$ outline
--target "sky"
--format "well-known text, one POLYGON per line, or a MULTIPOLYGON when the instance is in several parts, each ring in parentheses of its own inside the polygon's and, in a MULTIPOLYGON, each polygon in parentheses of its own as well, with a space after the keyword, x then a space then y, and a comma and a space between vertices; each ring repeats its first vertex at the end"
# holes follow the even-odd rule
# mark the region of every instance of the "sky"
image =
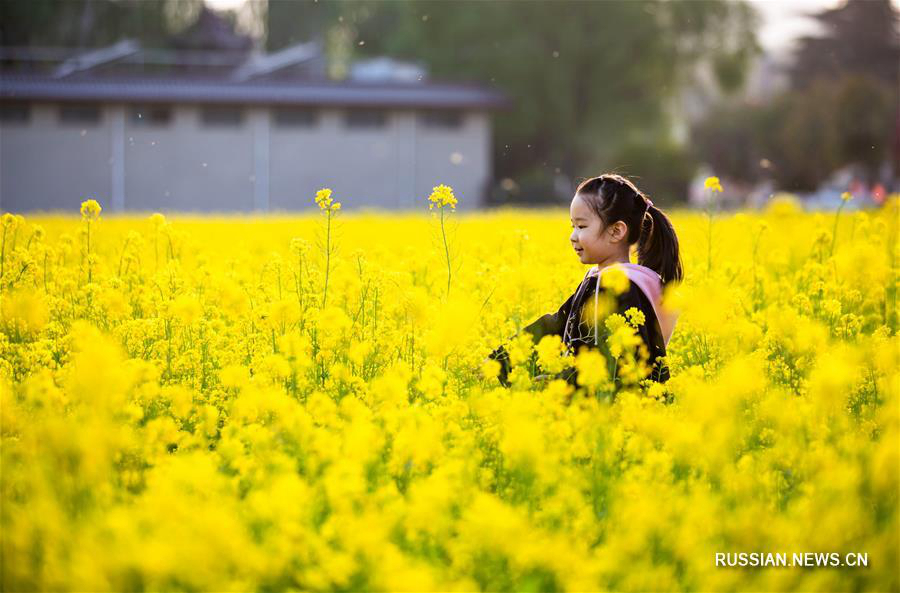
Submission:
POLYGON ((229 10, 238 8, 244 4, 246 0, 205 0, 206 4, 212 8, 218 10, 229 10))
POLYGON ((749 3, 756 7, 762 18, 762 24, 758 34, 758 39, 764 50, 772 53, 781 54, 790 50, 794 40, 804 35, 814 35, 820 31, 815 20, 804 15, 836 7, 841 4, 842 0, 749 0, 749 3))
MULTIPOLYGON (((758 33, 761 46, 768 52, 780 54, 790 51, 793 41, 801 36, 818 32, 817 23, 804 15, 839 6, 844 0, 747 0, 758 9, 762 17, 762 24, 758 33)), ((248 0, 205 0, 210 7, 219 10, 237 9, 248 0)), ((900 0, 892 0, 893 4, 900 9, 900 0)))

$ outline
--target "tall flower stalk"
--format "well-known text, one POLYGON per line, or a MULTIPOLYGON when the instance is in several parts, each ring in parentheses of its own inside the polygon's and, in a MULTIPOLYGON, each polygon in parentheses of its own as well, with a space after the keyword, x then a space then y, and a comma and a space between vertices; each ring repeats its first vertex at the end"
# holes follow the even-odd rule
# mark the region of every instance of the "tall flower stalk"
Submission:
POLYGON ((332 226, 332 220, 341 207, 341 202, 333 202, 331 197, 332 191, 328 188, 323 188, 317 192, 315 200, 320 209, 326 216, 326 230, 325 253, 326 260, 325 271, 325 278, 323 292, 322 307, 324 308, 327 301, 327 294, 330 272, 330 263, 332 252, 331 232, 332 226))
MULTIPOLYGON (((1 281, 4 275, 7 240, 7 233, 14 232, 18 222, 14 214, 6 213, 2 217, 2 242, 0 242, 0 279, 1 281)), ((2 288, 2 283, 0 283, 0 288, 2 288)))
POLYGON ((158 271, 159 258, 158 255, 158 239, 160 231, 166 223, 164 215, 158 212, 151 214, 149 220, 153 226, 154 238, 154 247, 155 271, 158 271))
POLYGON ((713 207, 715 193, 723 191, 718 177, 708 177, 704 183, 704 188, 708 190, 706 206, 706 212, 708 221, 707 230, 708 255, 707 262, 707 274, 711 274, 712 250, 713 207))
POLYGON ((93 199, 89 199, 81 203, 80 211, 82 218, 86 225, 86 241, 85 248, 88 284, 92 283, 92 277, 93 259, 91 251, 91 234, 93 222, 99 219, 99 216, 102 209, 99 203, 93 199))
POLYGON ((435 186, 429 198, 429 211, 436 207, 440 212, 440 220, 441 232, 447 268, 447 279, 446 294, 449 295, 452 274, 449 247, 446 233, 445 220, 445 206, 450 206, 451 210, 455 210, 455 207, 458 202, 454 195, 452 188, 441 183, 439 186, 435 186))
POLYGON ((853 199, 853 195, 849 192, 843 192, 841 195, 841 202, 836 212, 834 221, 830 251, 830 255, 833 255, 834 250, 836 243, 836 238, 840 214, 847 202, 853 199))

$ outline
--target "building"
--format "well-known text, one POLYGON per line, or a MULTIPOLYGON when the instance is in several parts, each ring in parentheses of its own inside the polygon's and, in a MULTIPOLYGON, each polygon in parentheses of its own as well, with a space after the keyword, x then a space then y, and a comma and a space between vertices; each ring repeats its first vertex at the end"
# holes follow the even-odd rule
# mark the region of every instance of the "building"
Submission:
POLYGON ((312 207, 316 190, 328 186, 347 208, 421 209, 434 184, 451 184, 463 208, 481 206, 492 180, 491 113, 510 104, 498 91, 474 85, 430 82, 421 67, 382 58, 354 64, 347 79, 336 81, 324 77, 323 56, 318 42, 303 43, 266 55, 224 36, 214 14, 205 10, 191 35, 199 36, 213 30, 218 49, 189 49, 147 50, 130 40, 75 56, 54 55, 52 50, 4 48, 4 68, 0 74, 0 209, 15 212, 56 210, 72 211, 87 197, 97 198, 107 211, 286 211, 312 207))

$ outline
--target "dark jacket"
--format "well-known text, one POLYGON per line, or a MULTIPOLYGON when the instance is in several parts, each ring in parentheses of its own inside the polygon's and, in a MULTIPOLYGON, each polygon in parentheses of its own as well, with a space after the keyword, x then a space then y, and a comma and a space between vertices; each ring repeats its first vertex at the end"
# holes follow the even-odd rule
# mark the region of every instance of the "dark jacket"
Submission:
MULTIPOLYGON (((544 335, 559 335, 571 353, 576 354, 580 347, 596 348, 605 355, 611 377, 615 366, 615 360, 610 353, 606 341, 606 330, 603 318, 598 323, 601 333, 598 340, 599 344, 595 347, 592 327, 579 322, 580 313, 585 305, 594 299, 598 276, 586 276, 576 290, 555 312, 544 315, 522 329, 532 334, 536 345, 544 335)), ((669 378, 669 371, 664 362, 658 359, 666 355, 665 343, 655 311, 647 296, 631 279, 629 289, 616 297, 615 311, 623 316, 627 309, 634 307, 642 311, 646 320, 637 330, 648 350, 649 356, 647 363, 650 368, 649 378, 664 384, 669 378)), ((501 368, 498 378, 503 386, 509 386, 508 375, 511 369, 509 355, 502 344, 488 356, 501 363, 501 368)), ((577 386, 577 370, 572 366, 555 375, 573 385, 577 386)), ((532 376, 540 373, 534 353, 531 362, 532 376)), ((600 285, 599 295, 607 294, 607 289, 600 285)))

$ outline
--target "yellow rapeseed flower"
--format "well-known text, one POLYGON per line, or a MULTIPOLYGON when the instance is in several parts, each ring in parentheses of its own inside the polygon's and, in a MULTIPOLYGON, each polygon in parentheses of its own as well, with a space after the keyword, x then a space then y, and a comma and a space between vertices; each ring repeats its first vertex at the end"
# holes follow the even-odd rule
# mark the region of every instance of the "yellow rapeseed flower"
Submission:
POLYGON ((483 377, 487 379, 495 379, 498 375, 501 369, 501 364, 497 360, 491 359, 483 361, 479 369, 483 377))
POLYGON ((331 198, 332 190, 328 188, 324 188, 317 191, 315 199, 315 202, 322 211, 332 212, 340 210, 341 206, 340 202, 333 203, 333 199, 331 198))
POLYGON ((718 177, 712 176, 707 178, 704 182, 704 188, 711 190, 715 192, 722 192, 723 190, 718 177))
POLYGON ((561 340, 560 336, 551 334, 543 336, 535 348, 538 356, 538 361, 544 370, 550 373, 557 373, 563 370, 566 362, 564 358, 567 351, 566 347, 561 340))
POLYGON ((25 289, 4 295, 0 302, 0 328, 9 333, 17 335, 22 334, 30 335, 40 332, 48 322, 50 315, 44 295, 34 290, 25 289))
POLYGON ((630 288, 630 281, 623 267, 617 264, 614 264, 603 269, 600 279, 601 288, 602 287, 617 295, 624 293, 630 288))
POLYGON ((433 191, 429 197, 429 209, 432 209, 436 206, 442 208, 448 204, 453 210, 458 202, 451 187, 443 184, 439 184, 441 185, 433 187, 433 191))
POLYGON ((16 216, 10 213, 4 213, 2 217, 2 228, 12 230, 17 226, 17 220, 16 216))
POLYGON ((609 377, 606 365, 606 360, 602 354, 595 349, 583 347, 579 351, 574 360, 578 374, 577 379, 578 384, 590 388, 598 388, 608 381, 609 377))
MULTIPOLYGON (((558 333, 521 331, 575 287, 555 222, 524 212, 470 216, 459 229, 458 242, 471 250, 466 265, 451 265, 455 293, 446 294, 416 217, 374 216, 348 220, 349 257, 337 259, 326 234, 321 259, 314 256, 311 217, 262 219, 250 226, 234 219, 184 219, 176 230, 161 216, 116 219, 96 246, 88 242, 94 218, 0 215, 0 402, 4 476, 13 487, 4 498, 4 582, 11 589, 47 590, 64 581, 86 589, 167 588, 174 582, 199 590, 266 587, 274 575, 300 589, 450 590, 552 588, 564 590, 745 588, 782 590, 796 584, 773 572, 713 571, 709 551, 746 549, 746 526, 776 526, 751 534, 764 543, 834 544, 840 550, 850 532, 855 549, 870 553, 864 579, 874 589, 896 589, 897 571, 878 559, 895 557, 896 517, 881 517, 872 500, 894 503, 898 489, 900 343, 893 299, 897 194, 879 208, 853 214, 842 249, 826 257, 835 219, 776 197, 767 209, 716 220, 717 267, 697 273, 709 230, 692 212, 672 212, 689 274, 665 287, 664 311, 681 311, 665 353, 668 382, 645 381, 649 349, 633 327, 642 321, 638 310, 617 311, 613 285, 627 286, 615 269, 603 272, 611 288, 570 311, 569 331, 597 341, 572 358, 558 333), (505 338, 512 363, 506 388, 499 382, 500 362, 484 357, 505 338), (575 367, 580 390, 552 374, 575 367), (35 533, 52 544, 34 565, 35 533), (657 539, 665 555, 635 554, 657 539), (822 527, 811 540, 808 526, 818 519, 822 527)), ((853 588, 861 572, 818 571, 802 583, 831 591, 853 588)), ((432 202, 436 217, 451 214, 451 192, 441 191, 432 202)), ((332 222, 337 204, 324 189, 315 205, 324 204, 321 222, 332 222)), ((562 314, 550 315, 536 325, 562 329, 562 314)), ((445 242, 439 255, 451 264, 445 242)))
POLYGON ((325 209, 332 202, 331 197, 332 190, 328 188, 324 188, 317 191, 315 201, 320 207, 320 208, 325 209))
POLYGON ((202 305, 193 295, 183 294, 177 297, 172 303, 170 307, 170 311, 174 317, 178 319, 184 324, 189 325, 202 316, 202 305))
POLYGON ((99 203, 94 199, 89 199, 81 203, 80 212, 83 219, 88 219, 93 220, 98 218, 102 209, 99 203))
POLYGON ((165 216, 158 212, 154 212, 149 218, 149 220, 154 227, 158 228, 165 224, 165 216))
POLYGON ((635 328, 645 323, 645 316, 643 312, 635 307, 631 307, 625 311, 625 315, 627 319, 628 324, 635 328))

